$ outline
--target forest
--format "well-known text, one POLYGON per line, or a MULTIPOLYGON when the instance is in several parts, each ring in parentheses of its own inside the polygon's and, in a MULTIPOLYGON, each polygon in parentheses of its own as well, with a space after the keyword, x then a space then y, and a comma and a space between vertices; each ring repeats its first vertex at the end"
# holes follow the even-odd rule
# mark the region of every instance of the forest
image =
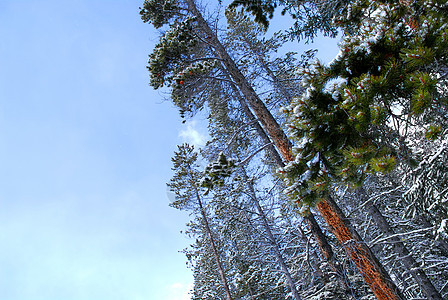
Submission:
POLYGON ((170 206, 187 211, 191 217, 184 232, 191 240, 191 245, 183 251, 194 278, 191 299, 364 299, 448 299, 448 3, 443 0, 236 0, 232 2, 187 0, 145 0, 140 9, 141 19, 159 32, 159 39, 148 60, 149 83, 175 105, 184 121, 198 117, 207 121, 208 141, 200 150, 188 144, 179 145, 172 158, 173 177, 167 185, 176 196, 170 206), (338 39, 339 54, 327 65, 316 59, 316 51, 294 52, 294 45, 311 41, 320 35, 338 39), (269 36, 265 32, 274 25, 275 18, 287 18, 291 25, 269 36))

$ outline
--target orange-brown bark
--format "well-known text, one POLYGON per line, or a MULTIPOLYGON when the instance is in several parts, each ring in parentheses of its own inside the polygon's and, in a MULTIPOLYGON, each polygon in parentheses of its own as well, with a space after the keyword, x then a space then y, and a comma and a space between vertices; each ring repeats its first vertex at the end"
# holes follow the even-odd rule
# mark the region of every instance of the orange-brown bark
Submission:
MULTIPOLYGON (((398 290, 391 280, 388 274, 382 267, 368 247, 364 244, 362 240, 353 228, 347 221, 341 210, 330 198, 319 203, 317 207, 327 223, 341 244, 346 247, 347 252, 358 268, 363 277, 379 300, 397 300, 402 299, 398 290)), ((291 144, 287 137, 275 119, 258 96, 218 39, 218 37, 201 15, 196 6, 194 0, 185 0, 190 10, 198 18, 198 22, 205 34, 210 37, 210 41, 230 76, 246 100, 248 105, 258 119, 263 128, 269 136, 285 161, 292 161, 294 158, 291 153, 291 144)))
POLYGON ((332 199, 328 199, 318 203, 317 208, 335 236, 344 247, 347 253, 360 271, 366 283, 367 283, 378 300, 397 300, 402 299, 399 291, 381 265, 373 254, 368 246, 364 243, 356 232, 343 216, 341 211, 336 207, 332 199))

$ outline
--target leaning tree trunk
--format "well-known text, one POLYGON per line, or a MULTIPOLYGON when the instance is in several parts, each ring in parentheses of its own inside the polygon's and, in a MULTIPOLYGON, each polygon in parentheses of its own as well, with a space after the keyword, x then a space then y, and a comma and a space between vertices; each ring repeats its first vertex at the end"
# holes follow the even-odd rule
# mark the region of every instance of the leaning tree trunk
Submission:
MULTIPOLYGON (((336 277, 348 296, 352 295, 352 292, 349 279, 345 276, 345 272, 342 266, 338 262, 336 257, 325 235, 320 227, 311 211, 309 209, 303 217, 308 227, 319 246, 322 254, 325 260, 336 275, 336 277)), ((256 121, 256 119, 245 102, 240 95, 238 90, 232 85, 234 91, 243 111, 248 119, 251 121, 256 121)), ((272 145, 268 147, 269 153, 276 163, 277 167, 284 167, 285 165, 281 157, 275 147, 272 145)), ((257 132, 260 137, 265 144, 270 144, 271 140, 259 123, 255 122, 254 125, 257 132)))
POLYGON ((218 270, 226 296, 226 300, 232 300, 232 298, 228 284, 222 265, 216 246, 208 221, 208 219, 204 208, 202 204, 201 198, 197 189, 195 189, 195 192, 196 196, 199 206, 203 221, 205 226, 206 232, 209 238, 212 250, 218 270))
POLYGON ((336 278, 343 288, 347 296, 351 297, 353 292, 350 286, 350 282, 345 273, 344 269, 340 263, 338 262, 336 257, 324 234, 310 210, 309 209, 303 217, 309 228, 312 234, 315 238, 326 261, 332 270, 336 274, 336 278))
MULTIPOLYGON (((368 247, 350 224, 340 209, 332 199, 329 198, 318 203, 316 207, 339 241, 344 247, 375 295, 380 300, 397 300, 402 298, 398 289, 392 281, 387 273, 368 247)), ((283 131, 278 124, 275 119, 258 96, 218 39, 215 33, 204 19, 196 6, 194 0, 184 0, 193 15, 197 17, 198 24, 215 50, 225 67, 227 71, 246 99, 248 104, 273 142, 276 146, 285 161, 292 161, 293 157, 290 151, 291 144, 283 131)))
POLYGON ((271 158, 274 160, 276 165, 280 167, 284 166, 283 160, 279 154, 266 133, 259 123, 255 116, 252 113, 244 100, 241 96, 237 88, 233 84, 231 86, 236 97, 241 106, 242 111, 249 121, 249 122, 253 122, 256 131, 259 136, 266 145, 270 144, 267 149, 268 153, 269 153, 271 158))
MULTIPOLYGON (((311 211, 307 209, 307 211, 303 217, 308 227, 312 233, 316 240, 326 261, 332 270, 336 275, 336 277, 348 296, 352 296, 352 290, 350 286, 350 282, 345 273, 344 269, 338 261, 333 251, 320 227, 311 211)), ((256 50, 251 47, 251 49, 255 54, 262 67, 271 78, 273 82, 275 87, 279 90, 283 97, 289 102, 292 100, 292 94, 288 91, 277 77, 273 71, 269 68, 268 64, 260 54, 256 50)), ((284 167, 283 163, 278 167, 284 167)))
POLYGON ((345 249, 351 259, 359 270, 365 281, 370 287, 372 291, 378 299, 384 300, 393 299, 403 299, 399 290, 392 281, 388 274, 369 248, 356 231, 331 197, 327 197, 325 200, 318 203, 317 208, 329 226, 331 230, 341 244, 345 249))
POLYGON ((254 203, 262 222, 263 226, 273 250, 278 263, 280 266, 282 271, 285 276, 294 299, 297 300, 302 300, 298 293, 295 282, 292 278, 291 274, 282 254, 279 247, 278 243, 271 230, 271 227, 268 221, 265 213, 260 204, 258 200, 253 186, 250 182, 245 170, 242 166, 242 172, 245 183, 246 182, 249 189, 251 198, 253 203, 254 203))
MULTIPOLYGON (((385 238, 388 238, 393 250, 394 251, 399 254, 399 258, 402 262, 404 267, 412 276, 416 281, 423 292, 429 300, 442 300, 442 296, 440 294, 435 288, 429 279, 403 243, 395 234, 394 230, 390 226, 383 214, 379 210, 376 205, 369 200, 366 205, 366 209, 375 222, 378 227, 383 234, 385 238)), ((361 189, 361 194, 365 196, 365 192, 361 189)))

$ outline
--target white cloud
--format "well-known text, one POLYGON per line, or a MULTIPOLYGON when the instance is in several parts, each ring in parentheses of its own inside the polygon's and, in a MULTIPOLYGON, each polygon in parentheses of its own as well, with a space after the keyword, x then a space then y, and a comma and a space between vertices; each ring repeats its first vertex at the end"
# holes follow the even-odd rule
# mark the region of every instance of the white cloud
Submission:
POLYGON ((190 292, 193 287, 193 283, 187 283, 189 284, 183 283, 178 282, 166 287, 168 291, 167 294, 167 298, 165 299, 176 300, 190 300, 191 296, 190 292))
POLYGON ((179 132, 179 138, 180 136, 183 140, 183 141, 195 146, 195 148, 198 148, 204 146, 205 144, 206 137, 199 132, 196 128, 196 121, 191 121, 186 123, 187 128, 179 132))

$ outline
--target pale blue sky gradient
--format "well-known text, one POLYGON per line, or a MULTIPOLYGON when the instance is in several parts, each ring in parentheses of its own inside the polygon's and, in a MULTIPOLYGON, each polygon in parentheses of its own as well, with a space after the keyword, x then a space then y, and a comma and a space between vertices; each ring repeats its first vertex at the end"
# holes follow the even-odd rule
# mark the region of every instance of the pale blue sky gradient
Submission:
MULTIPOLYGON (((176 109, 148 86, 147 58, 158 38, 153 26, 141 22, 138 12, 143 0, 0 0, 0 300, 184 300, 192 279, 191 272, 185 266, 185 256, 179 252, 190 243, 180 232, 184 227, 189 215, 169 207, 165 184, 171 176, 171 157, 178 144, 186 140, 200 145, 204 139, 196 130, 202 125, 193 121, 182 125, 176 109)), ((328 47, 328 42, 319 39, 316 47, 328 47)), ((323 57, 328 62, 334 53, 323 57)), ((308 44, 296 51, 310 49, 308 44)), ((281 26, 272 21, 272 26, 281 26)))
POLYGON ((183 299, 181 295, 191 280, 190 271, 186 269, 184 255, 177 252, 189 243, 179 232, 184 226, 188 215, 168 207, 165 184, 170 177, 171 155, 183 138, 178 133, 187 127, 181 125, 177 110, 148 86, 147 57, 157 39, 152 27, 141 22, 138 13, 141 0, 75 0, 71 1, 41 0, 0 0, 0 291, 0 300, 46 300, 183 299))

